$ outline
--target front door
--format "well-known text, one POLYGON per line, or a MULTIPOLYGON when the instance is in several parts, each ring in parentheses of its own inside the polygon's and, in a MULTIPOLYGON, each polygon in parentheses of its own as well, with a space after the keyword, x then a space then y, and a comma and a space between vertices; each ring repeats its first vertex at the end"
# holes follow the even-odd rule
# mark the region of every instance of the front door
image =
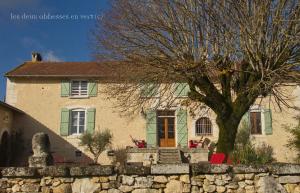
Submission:
POLYGON ((175 112, 173 111, 158 111, 157 114, 157 119, 159 138, 159 146, 162 147, 175 147, 175 112))

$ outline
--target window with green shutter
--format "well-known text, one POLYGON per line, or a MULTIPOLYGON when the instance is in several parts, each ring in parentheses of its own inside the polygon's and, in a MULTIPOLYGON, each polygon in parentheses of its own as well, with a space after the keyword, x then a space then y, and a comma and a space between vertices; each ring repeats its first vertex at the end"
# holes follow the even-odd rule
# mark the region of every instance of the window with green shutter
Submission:
POLYGON ((61 95, 62 97, 66 97, 70 96, 70 81, 66 80, 63 80, 61 84, 61 95))
POLYGON ((265 126, 264 131, 266 135, 271 135, 273 133, 272 128, 272 114, 271 109, 264 109, 263 113, 264 115, 264 120, 265 126))
POLYGON ((178 144, 182 147, 187 147, 188 143, 188 136, 187 119, 187 110, 181 109, 180 108, 177 112, 177 144, 178 144))
POLYGON ((158 92, 159 86, 156 84, 150 83, 148 83, 142 86, 140 91, 141 93, 141 97, 156 97, 158 96, 158 92))
POLYGON ((60 130, 60 134, 61 136, 65 136, 69 135, 69 124, 70 120, 69 122, 70 116, 70 110, 66 108, 63 108, 61 111, 61 117, 60 130))
POLYGON ((187 97, 190 90, 189 85, 186 83, 176 83, 174 86, 175 91, 174 92, 175 96, 180 97, 187 97))
POLYGON ((95 119, 96 109, 94 108, 91 108, 87 109, 87 126, 86 131, 90 133, 93 133, 95 129, 95 119))
POLYGON ((88 83, 88 94, 90 97, 94 97, 97 96, 98 89, 97 86, 98 88, 97 82, 91 81, 88 83))
POLYGON ((146 113, 146 135, 147 147, 156 147, 157 145, 157 130, 156 125, 157 127, 157 122, 156 111, 154 110, 148 110, 146 113))

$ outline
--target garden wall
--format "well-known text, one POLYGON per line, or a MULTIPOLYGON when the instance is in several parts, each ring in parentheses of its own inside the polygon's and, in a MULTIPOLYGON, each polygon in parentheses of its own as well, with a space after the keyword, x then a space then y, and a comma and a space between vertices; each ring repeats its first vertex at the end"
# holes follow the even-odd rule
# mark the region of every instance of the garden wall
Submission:
POLYGON ((0 193, 8 192, 37 193, 91 193, 95 192, 106 193, 120 193, 124 192, 141 193, 160 193, 164 192, 169 193, 190 192, 194 193, 203 192, 237 192, 242 193, 259 192, 263 193, 284 192, 296 192, 300 193, 300 165, 290 164, 277 164, 261 166, 246 166, 210 165, 206 164, 180 165, 167 165, 158 167, 166 169, 160 169, 155 166, 151 168, 132 165, 127 167, 124 172, 115 171, 112 166, 87 166, 83 167, 51 166, 43 168, 1 168, 0 189, 0 193))

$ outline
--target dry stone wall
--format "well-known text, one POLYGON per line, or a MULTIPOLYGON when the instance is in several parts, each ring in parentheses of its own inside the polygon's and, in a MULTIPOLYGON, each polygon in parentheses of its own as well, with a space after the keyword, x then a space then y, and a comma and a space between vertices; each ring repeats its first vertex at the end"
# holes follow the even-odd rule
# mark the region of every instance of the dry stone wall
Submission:
POLYGON ((180 170, 181 167, 174 165, 166 168, 173 167, 173 174, 169 171, 165 174, 154 174, 150 167, 142 167, 138 165, 127 166, 124 172, 118 172, 111 166, 88 166, 82 167, 52 166, 41 168, 31 168, 27 167, 19 168, 1 168, 0 187, 0 193, 9 193, 13 192, 20 193, 125 193, 129 192, 136 193, 187 193, 216 192, 220 193, 225 192, 248 193, 273 193, 277 192, 286 193, 300 193, 300 165, 290 164, 277 164, 261 166, 247 166, 239 165, 234 167, 226 165, 193 164, 189 166, 189 170, 185 173, 180 170))

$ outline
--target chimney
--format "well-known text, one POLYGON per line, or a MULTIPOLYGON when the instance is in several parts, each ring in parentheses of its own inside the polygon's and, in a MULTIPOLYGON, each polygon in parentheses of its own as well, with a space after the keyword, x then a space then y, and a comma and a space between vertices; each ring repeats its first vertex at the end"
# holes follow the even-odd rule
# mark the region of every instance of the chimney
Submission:
POLYGON ((32 62, 38 62, 42 61, 42 57, 40 53, 36 52, 32 52, 32 62))

